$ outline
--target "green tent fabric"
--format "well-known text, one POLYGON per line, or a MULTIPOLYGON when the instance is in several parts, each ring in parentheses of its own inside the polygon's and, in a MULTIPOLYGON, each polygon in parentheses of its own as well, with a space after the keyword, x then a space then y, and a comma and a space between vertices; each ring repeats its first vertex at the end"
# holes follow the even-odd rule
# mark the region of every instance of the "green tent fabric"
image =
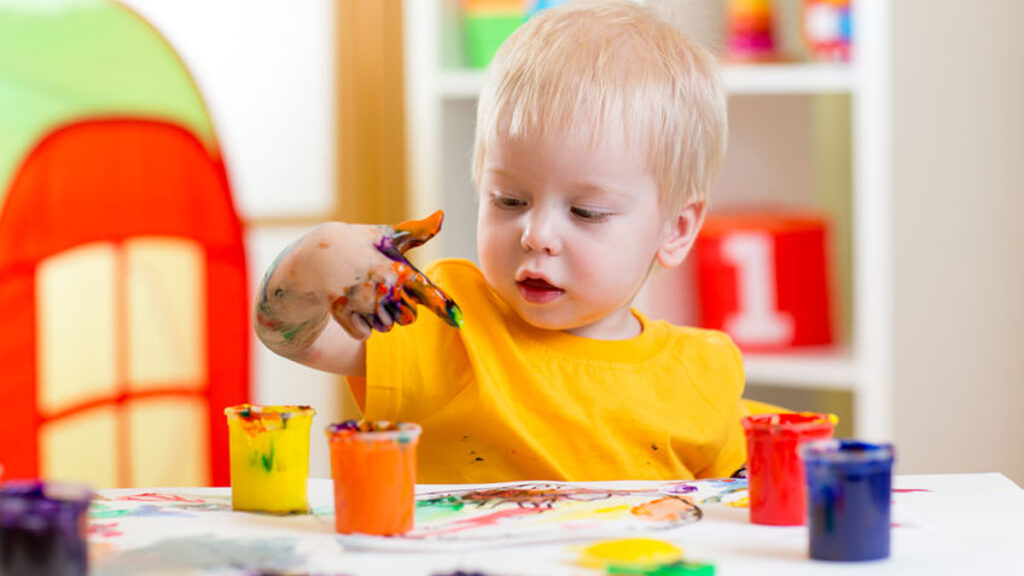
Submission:
POLYGON ((174 50, 146 21, 122 5, 104 0, 0 0, 0 203, 14 172, 35 145, 47 135, 70 121, 117 116, 128 116, 160 120, 179 125, 195 134, 213 154, 218 155, 213 128, 197 88, 174 50))

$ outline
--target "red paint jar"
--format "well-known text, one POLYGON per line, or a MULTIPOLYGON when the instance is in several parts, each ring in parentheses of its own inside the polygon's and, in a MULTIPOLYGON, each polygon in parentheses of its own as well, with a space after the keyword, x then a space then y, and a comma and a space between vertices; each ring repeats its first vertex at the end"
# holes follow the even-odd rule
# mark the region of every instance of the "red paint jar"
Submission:
POLYGON ((745 431, 748 451, 748 475, 750 502, 750 521, 755 524, 788 526, 805 524, 806 515, 806 494, 804 466, 798 454, 798 446, 810 440, 832 438, 834 424, 831 415, 812 413, 787 413, 783 414, 761 414, 744 417, 741 422, 745 431))

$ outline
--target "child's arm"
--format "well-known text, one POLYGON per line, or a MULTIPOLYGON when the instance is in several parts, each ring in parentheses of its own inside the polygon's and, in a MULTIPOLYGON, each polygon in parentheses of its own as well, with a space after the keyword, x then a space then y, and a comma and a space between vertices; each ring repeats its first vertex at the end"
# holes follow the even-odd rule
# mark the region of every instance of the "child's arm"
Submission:
POLYGON ((358 225, 334 222, 318 226, 284 250, 269 268, 259 287, 255 311, 255 330, 261 341, 275 353, 314 368, 347 375, 360 376, 365 374, 365 341, 373 330, 388 332, 394 324, 408 324, 416 319, 416 304, 423 304, 456 328, 461 323, 461 314, 456 304, 404 258, 403 252, 427 241, 440 230, 443 214, 439 211, 424 220, 405 222, 394 227, 381 225, 358 225))

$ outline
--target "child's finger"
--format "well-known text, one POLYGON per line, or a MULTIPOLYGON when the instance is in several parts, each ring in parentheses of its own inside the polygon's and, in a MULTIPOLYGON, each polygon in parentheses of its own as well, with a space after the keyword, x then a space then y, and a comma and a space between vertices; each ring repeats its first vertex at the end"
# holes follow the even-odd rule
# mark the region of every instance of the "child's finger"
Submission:
POLYGON ((439 288, 435 285, 425 276, 417 270, 413 269, 412 273, 403 284, 404 290, 417 301, 450 325, 456 328, 460 328, 462 323, 462 314, 457 304, 439 288))
POLYGON ((380 307, 376 314, 368 314, 364 316, 372 325, 374 330, 385 333, 390 331, 394 324, 393 318, 384 307, 380 307))
POLYGON ((416 302, 410 299, 403 289, 399 287, 395 292, 395 300, 386 305, 388 310, 391 315, 394 322, 400 325, 406 325, 412 323, 417 317, 416 306, 416 302))
POLYGON ((403 253, 426 242, 440 231, 444 215, 443 210, 438 210, 429 216, 420 220, 411 220, 403 222, 394 226, 394 232, 391 237, 394 247, 399 253, 403 253))
POLYGON ((387 314, 393 324, 405 325, 409 322, 403 322, 404 315, 406 317, 406 312, 402 309, 403 303, 399 300, 390 300, 392 301, 383 302, 381 306, 383 313, 387 314))
POLYGON ((365 340, 372 334, 372 323, 366 321, 362 315, 343 307, 337 307, 332 310, 332 315, 338 323, 349 335, 358 340, 365 340))

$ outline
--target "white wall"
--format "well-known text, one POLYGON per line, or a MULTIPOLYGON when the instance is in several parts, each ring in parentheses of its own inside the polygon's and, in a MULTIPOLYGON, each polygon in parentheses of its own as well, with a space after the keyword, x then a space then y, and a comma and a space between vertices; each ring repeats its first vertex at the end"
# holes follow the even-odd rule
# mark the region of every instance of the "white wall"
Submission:
POLYGON ((1017 0, 987 0, 980 2, 893 1, 894 57, 893 78, 895 315, 895 428, 900 472, 1000 471, 1024 486, 1024 280, 1024 70, 1024 43, 1019 26, 1024 20, 1024 3, 1017 0))
POLYGON ((310 215, 327 212, 333 207, 334 175, 335 97, 333 3, 329 0, 306 0, 296 3, 283 0, 128 0, 123 2, 145 16, 170 42, 193 74, 210 112, 226 158, 238 208, 245 217, 310 215))
MULTIPOLYGON (((281 0, 127 0, 123 3, 138 11, 169 40, 191 71, 207 104, 223 150, 237 208, 245 219, 318 216, 328 214, 333 209, 335 194, 335 98, 333 2, 329 0, 304 0, 298 3, 281 0)), ((329 477, 329 462, 322 432, 327 423, 342 418, 341 407, 349 398, 337 377, 313 371, 271 354, 253 338, 253 402, 269 404, 311 404, 318 412, 313 425, 311 449, 311 476, 329 477)), ((289 242, 302 233, 302 229, 252 226, 246 229, 251 295, 269 262, 289 242)))

